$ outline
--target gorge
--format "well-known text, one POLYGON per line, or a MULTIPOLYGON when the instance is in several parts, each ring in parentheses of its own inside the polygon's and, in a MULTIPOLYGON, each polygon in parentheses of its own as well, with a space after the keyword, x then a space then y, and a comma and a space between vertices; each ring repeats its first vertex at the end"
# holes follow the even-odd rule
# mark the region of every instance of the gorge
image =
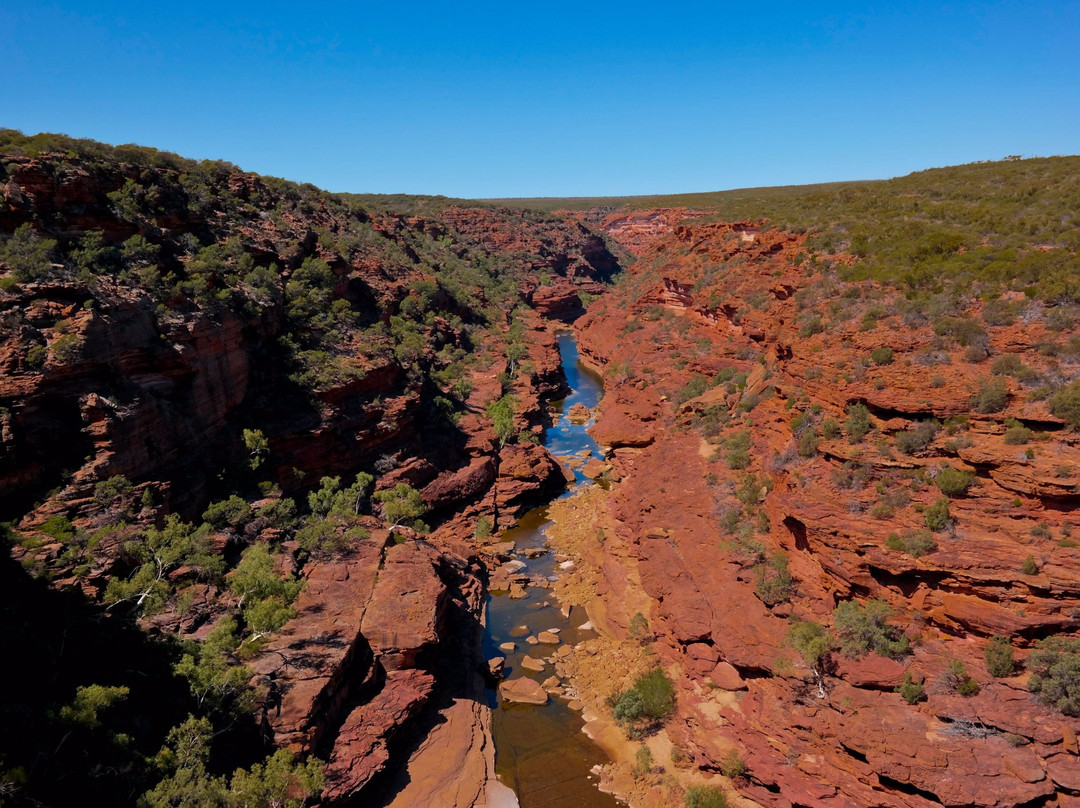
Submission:
POLYGON ((2 639, 16 665, 0 706, 2 799, 12 805, 65 805, 85 794, 106 805, 175 805, 179 794, 205 794, 204 804, 520 806, 608 805, 921 806, 1067 806, 1080 804, 1080 557, 1073 534, 1080 476, 1080 241, 1074 215, 1080 157, 970 164, 882 182, 653 199, 472 201, 349 196, 154 151, 3 131, 0 146, 0 500, 5 537, 2 639), (671 687, 672 702, 653 720, 629 716, 624 699, 649 675, 671 687))

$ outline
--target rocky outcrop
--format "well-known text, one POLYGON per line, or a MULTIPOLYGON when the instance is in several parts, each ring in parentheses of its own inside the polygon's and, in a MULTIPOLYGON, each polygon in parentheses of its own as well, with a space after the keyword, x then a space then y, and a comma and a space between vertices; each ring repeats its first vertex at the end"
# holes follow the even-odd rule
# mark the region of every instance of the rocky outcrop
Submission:
MULTIPOLYGON (((497 529, 566 483, 564 470, 536 440, 548 421, 547 400, 566 391, 550 321, 571 321, 619 266, 599 233, 579 221, 513 211, 455 207, 418 216, 364 211, 355 201, 209 164, 131 150, 133 164, 103 147, 104 152, 5 157, 0 166, 0 237, 25 225, 57 247, 32 280, 0 262, 0 517, 16 519, 32 540, 16 550, 22 560, 48 568, 60 586, 75 586, 99 600, 112 577, 132 571, 123 543, 175 512, 197 522, 208 502, 236 492, 253 501, 258 487, 271 493, 249 517, 208 534, 207 546, 231 567, 254 541, 272 544, 280 568, 304 579, 291 619, 249 659, 264 725, 277 745, 327 760, 326 804, 377 797, 387 803, 465 806, 506 799, 496 781, 480 654, 485 590, 472 539, 483 516, 497 529), (347 486, 358 472, 374 473, 378 492, 404 483, 418 490, 431 534, 355 515, 372 509, 363 494, 338 516, 358 528, 343 545, 313 551, 294 537, 297 520, 285 498, 294 497, 304 520, 306 495, 327 476, 347 486), (514 434, 497 437, 485 409, 505 392, 514 396, 514 434), (82 558, 40 528, 51 517, 71 518, 80 536, 82 558), (469 272, 478 266, 499 268, 498 307, 469 272), (112 479, 121 494, 101 493, 99 485, 112 479), (79 253, 98 234, 101 251, 79 253)), ((172 602, 144 624, 160 631, 203 639, 223 614, 240 612, 221 580, 189 586, 183 611, 172 602)), ((172 574, 177 582, 195 574, 181 567, 172 574)))
MULTIPOLYGON (((703 769, 717 771, 734 743, 751 773, 733 783, 744 796, 764 805, 1066 805, 1078 795, 1070 781, 1080 723, 1042 705, 1026 690, 1024 675, 999 680, 988 673, 982 653, 992 635, 1008 636, 1020 665, 1038 638, 1080 629, 1071 501, 1076 442, 1026 384, 998 375, 1006 396, 999 406, 976 406, 975 397, 991 377, 989 361, 935 332, 926 319, 906 323, 887 305, 872 311, 859 298, 888 299, 891 292, 870 284, 847 286, 801 257, 804 238, 751 223, 676 223, 637 228, 626 217, 612 219, 611 234, 640 256, 630 281, 577 322, 581 355, 605 373, 606 389, 593 434, 606 448, 615 483, 606 501, 608 535, 597 589, 606 601, 639 578, 663 661, 683 671, 678 718, 667 727, 674 740, 703 769), (833 651, 819 681, 787 641, 792 618, 832 624, 834 606, 848 600, 884 600, 895 613, 891 622, 913 639, 912 652, 893 660, 872 653, 856 660, 833 651), (945 529, 927 531, 925 511, 943 498, 936 479, 947 466, 972 475, 965 495, 952 492, 945 529), (959 660, 980 687, 975 695, 957 695, 947 674, 950 660, 959 660), (769 589, 772 560, 781 552, 792 584, 781 594, 769 589), (908 675, 924 685, 927 699, 911 705, 895 691, 908 675), (868 407, 867 436, 849 434, 848 411, 856 403, 868 407), (913 535, 931 543, 915 553, 904 550, 913 535), (939 427, 918 427, 934 417, 939 427)), ((1012 325, 985 327, 989 357, 1016 354, 1028 378, 1070 378, 1076 360, 1048 359, 1038 346, 1067 337, 1049 335, 1038 303, 1029 303, 1023 318, 1012 325)), ((978 318, 982 303, 973 299, 957 317, 978 318)))

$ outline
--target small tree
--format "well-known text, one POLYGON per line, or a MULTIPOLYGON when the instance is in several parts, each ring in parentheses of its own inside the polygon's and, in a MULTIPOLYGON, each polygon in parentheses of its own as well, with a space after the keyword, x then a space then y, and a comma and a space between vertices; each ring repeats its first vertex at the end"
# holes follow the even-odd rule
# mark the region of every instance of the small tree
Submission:
POLYGON ((265 436, 261 430, 254 429, 244 429, 242 435, 244 444, 249 453, 249 458, 248 462, 249 466, 252 470, 258 469, 269 450, 269 445, 265 436))
POLYGON ((893 360, 893 350, 889 347, 879 347, 872 350, 870 355, 873 362, 878 366, 891 364, 893 360))
POLYGON ((674 709, 675 702, 674 687, 662 669, 658 667, 639 676, 630 690, 616 694, 611 699, 614 718, 627 729, 628 737, 640 737, 657 725, 674 709))
POLYGON ((971 402, 974 409, 980 413, 994 413, 1005 409, 1008 401, 1008 395, 1005 380, 999 377, 984 379, 971 402))
POLYGON ((281 627, 294 614, 291 605, 303 585, 291 576, 284 576, 277 571, 277 558, 271 554, 267 544, 259 542, 252 545, 245 550, 237 567, 229 576, 229 589, 238 600, 247 629, 252 633, 244 642, 255 642, 281 627))
POLYGON ((979 692, 979 685, 968 673, 963 662, 959 660, 954 659, 949 661, 947 669, 943 676, 943 685, 960 695, 967 697, 975 695, 979 692))
POLYGON ((637 779, 643 779, 651 773, 654 765, 654 760, 651 751, 648 746, 642 744, 635 753, 635 762, 633 770, 633 776, 637 779))
POLYGON ((843 654, 851 658, 860 658, 872 650, 883 656, 896 658, 905 655, 910 649, 910 642, 905 634, 887 622, 893 615, 891 607, 884 601, 874 599, 862 604, 855 601, 846 601, 838 605, 833 613, 835 632, 843 654))
POLYGON ((486 410, 486 414, 492 421, 493 427, 501 446, 505 446, 516 433, 514 422, 514 415, 516 407, 516 400, 511 394, 507 394, 489 404, 486 410))
POLYGON ((737 748, 732 748, 721 761, 720 768, 723 775, 728 778, 733 779, 745 775, 747 771, 747 767, 737 748))
POLYGON ((991 675, 998 678, 1011 676, 1014 672, 1015 667, 1014 654, 1010 639, 1004 636, 998 635, 991 638, 984 650, 984 657, 988 671, 991 675))
POLYGON ((193 567, 204 579, 220 575, 223 567, 222 559, 211 552, 206 540, 208 527, 195 531, 175 515, 168 515, 163 529, 152 528, 124 545, 124 556, 136 564, 133 574, 129 578, 113 577, 106 588, 105 600, 114 605, 132 600, 136 608, 151 613, 160 609, 171 594, 173 589, 169 574, 181 566, 193 567))
POLYGON ((818 698, 825 698, 824 682, 822 668, 833 647, 834 639, 826 627, 816 622, 793 619, 788 631, 787 641, 803 659, 809 668, 818 686, 818 698))
POLYGON ((942 497, 933 504, 925 509, 923 514, 925 523, 928 529, 932 531, 940 531, 946 529, 951 523, 951 519, 949 507, 949 502, 947 498, 942 497))
POLYGON ((859 443, 871 429, 869 409, 861 403, 857 403, 850 406, 848 410, 848 417, 845 422, 845 428, 850 443, 859 443))
POLYGON ((394 488, 376 492, 373 497, 383 504, 384 516, 385 520, 393 525, 397 525, 407 521, 418 520, 428 509, 419 492, 406 483, 398 483, 394 488))
POLYGON ((782 552, 778 552, 770 557, 768 561, 757 565, 757 579, 756 590, 759 597, 766 605, 774 606, 790 599, 793 588, 793 580, 788 568, 788 556, 782 552))
POLYGON ((23 283, 41 280, 51 272, 51 261, 56 245, 56 240, 40 238, 29 223, 25 223, 17 228, 9 239, 0 246, 0 258, 13 272, 16 278, 23 283))

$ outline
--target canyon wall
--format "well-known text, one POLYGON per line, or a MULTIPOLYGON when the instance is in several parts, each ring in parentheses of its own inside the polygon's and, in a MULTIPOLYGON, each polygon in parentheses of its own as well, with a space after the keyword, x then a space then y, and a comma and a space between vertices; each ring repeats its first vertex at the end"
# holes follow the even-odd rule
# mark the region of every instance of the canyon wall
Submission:
MULTIPOLYGON (((593 434, 607 449, 614 484, 606 500, 596 606, 615 631, 627 637, 634 590, 645 593, 662 663, 679 678, 679 709, 667 732, 699 768, 718 772, 733 748, 748 769, 732 783, 739 794, 761 805, 1072 805, 1079 794, 1078 721, 1039 701, 1022 669, 1040 639, 1077 629, 1080 612, 1074 520, 1080 445, 1036 388, 1076 377, 1076 355, 1058 350, 1075 332, 1052 325, 1051 307, 1020 295, 1005 295, 1016 315, 1001 323, 976 299, 950 313, 953 318, 983 323, 987 340, 971 352, 885 285, 840 281, 799 236, 751 222, 659 224, 645 212, 610 217, 607 227, 638 259, 577 325, 582 355, 605 374, 606 393, 593 434), (891 652, 848 653, 840 644, 807 662, 792 627, 812 620, 844 638, 838 605, 881 603, 883 633, 901 644, 891 652), (1015 665, 989 672, 984 652, 996 636, 1015 653, 1015 665), (908 703, 897 690, 906 682, 923 688, 908 703), (1002 391, 1000 402, 980 397, 990 385, 1002 391), (950 477, 962 480, 962 492, 944 486, 950 477)), ((852 257, 833 254, 827 263, 841 266, 852 257)))

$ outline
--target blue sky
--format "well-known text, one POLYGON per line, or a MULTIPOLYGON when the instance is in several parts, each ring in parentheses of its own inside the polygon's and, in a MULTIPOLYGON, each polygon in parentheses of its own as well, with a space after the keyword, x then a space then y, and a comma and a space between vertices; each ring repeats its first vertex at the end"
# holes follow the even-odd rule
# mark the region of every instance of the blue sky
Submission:
POLYGON ((0 126, 147 145, 193 157, 231 160, 242 167, 339 191, 425 193, 472 197, 645 194, 895 176, 923 168, 1004 157, 1080 153, 1080 2, 889 3, 564 3, 291 2, 166 4, 103 1, 0 3, 0 126))

